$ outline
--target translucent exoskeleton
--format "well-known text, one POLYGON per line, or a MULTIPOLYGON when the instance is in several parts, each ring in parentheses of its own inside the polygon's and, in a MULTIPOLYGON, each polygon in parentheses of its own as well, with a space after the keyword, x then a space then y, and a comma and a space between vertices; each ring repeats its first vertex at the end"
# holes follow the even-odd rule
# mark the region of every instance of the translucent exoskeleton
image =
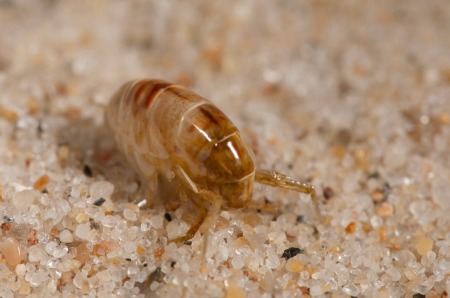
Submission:
MULTIPOLYGON (((296 181, 279 172, 256 170, 249 150, 241 138, 240 132, 224 113, 217 108, 213 103, 184 87, 159 80, 149 79, 130 81, 122 86, 114 95, 106 111, 107 123, 113 133, 118 147, 132 165, 149 183, 150 190, 157 191, 157 182, 162 178, 175 189, 183 202, 192 202, 199 213, 185 236, 175 239, 177 241, 184 241, 193 237, 203 223, 221 210, 245 207, 252 198, 254 182, 285 188, 309 194, 315 199, 315 188, 311 185, 296 181)), ((149 195, 148 200, 152 199, 153 195, 149 195)))

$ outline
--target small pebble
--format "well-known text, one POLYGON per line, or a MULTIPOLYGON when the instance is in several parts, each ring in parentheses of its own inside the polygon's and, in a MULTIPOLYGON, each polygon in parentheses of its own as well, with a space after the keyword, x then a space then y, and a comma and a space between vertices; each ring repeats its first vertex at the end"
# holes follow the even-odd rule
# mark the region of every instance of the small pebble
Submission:
POLYGON ((422 256, 426 255, 429 251, 431 251, 434 245, 434 241, 432 239, 425 237, 420 237, 416 245, 416 249, 418 254, 422 256))
POLYGON ((71 282, 74 276, 74 273, 70 271, 66 271, 61 274, 60 283, 61 285, 65 285, 70 282, 71 282))
POLYGON ((334 190, 330 187, 325 187, 323 190, 323 195, 326 200, 327 200, 331 199, 334 195, 334 190))
POLYGON ((380 242, 385 242, 387 239, 386 231, 385 227, 379 227, 378 230, 378 237, 380 242))
POLYGON ((123 214, 125 218, 126 219, 130 221, 135 221, 137 220, 137 216, 136 213, 131 210, 127 208, 125 210, 124 208, 123 214))
POLYGON ((88 224, 79 224, 76 229, 75 231, 75 235, 80 238, 84 240, 86 240, 88 237, 90 230, 90 225, 88 224))
POLYGON ((298 215, 296 218, 296 222, 299 223, 304 223, 305 221, 305 216, 303 215, 298 215))
POLYGON ((89 192, 91 197, 95 199, 104 198, 110 198, 114 191, 114 186, 112 183, 105 181, 98 181, 91 184, 89 192))
POLYGON ((5 231, 9 231, 11 228, 11 224, 8 222, 4 223, 2 223, 0 227, 1 229, 1 230, 5 231))
POLYGON ((136 242, 131 241, 127 241, 123 244, 123 248, 125 252, 130 253, 130 254, 135 252, 137 247, 137 246, 136 242))
POLYGON ((55 250, 56 249, 58 245, 55 241, 51 241, 51 242, 46 243, 45 248, 46 252, 50 255, 52 255, 55 250))
POLYGON ((243 256, 239 254, 232 258, 231 264, 233 268, 239 270, 243 268, 244 264, 244 258, 243 256))
POLYGON ((388 202, 383 202, 377 207, 376 211, 378 216, 383 217, 387 217, 392 216, 393 212, 394 214, 394 209, 393 205, 388 202))
POLYGON ((19 115, 15 112, 14 111, 4 107, 0 107, 0 117, 5 119, 11 122, 15 122, 19 119, 19 115))
POLYGON ((24 276, 26 272, 26 268, 25 264, 18 264, 15 269, 15 272, 17 276, 22 277, 24 276))
POLYGON ((99 282, 106 282, 111 280, 111 276, 110 272, 106 269, 101 271, 96 274, 97 278, 101 281, 99 282))
POLYGON ((59 238, 61 242, 65 243, 69 243, 73 242, 73 235, 69 230, 65 229, 59 233, 59 238))
POLYGON ((38 243, 37 235, 37 231, 33 229, 28 233, 27 238, 28 245, 34 245, 38 243))
POLYGON ((117 225, 118 221, 119 220, 115 217, 111 215, 108 215, 104 217, 101 222, 103 226, 111 228, 117 225))
POLYGON ((170 222, 172 221, 172 217, 169 213, 165 213, 164 216, 167 221, 170 222))
POLYGON ((401 278, 401 274, 398 270, 394 268, 391 268, 387 270, 386 273, 390 275, 393 281, 399 281, 401 278))
POLYGON ((31 293, 31 289, 30 285, 26 282, 24 282, 26 281, 22 282, 19 288, 18 294, 19 293, 21 295, 27 296, 28 295, 31 293))
POLYGON ((117 249, 119 246, 118 242, 106 240, 101 240, 98 244, 94 245, 93 249, 93 253, 96 255, 100 256, 102 255, 106 255, 117 249))
POLYGON ((318 285, 316 285, 310 288, 310 293, 311 297, 318 296, 323 294, 321 287, 318 285))
POLYGON ((136 248, 136 253, 139 255, 144 255, 146 251, 141 245, 138 245, 136 248))
POLYGON ((83 213, 79 213, 75 218, 78 223, 84 223, 88 221, 89 221, 89 216, 87 214, 83 213))
POLYGON ((58 147, 57 156, 58 154, 58 159, 62 167, 65 167, 67 163, 68 158, 70 153, 70 148, 67 144, 63 144, 58 147))
POLYGON ((89 260, 91 256, 89 251, 88 250, 86 243, 82 242, 84 243, 79 243, 81 244, 76 247, 76 254, 74 258, 74 260, 78 261, 82 264, 85 264, 87 260, 89 260))
POLYGON ((276 269, 279 265, 280 267, 280 261, 277 255, 273 254, 272 254, 268 256, 265 263, 266 266, 271 269, 276 269))
POLYGON ((106 200, 104 198, 100 198, 98 199, 93 203, 95 206, 99 206, 103 205, 103 204, 106 200))
POLYGON ((42 250, 38 245, 34 245, 34 246, 29 247, 27 251, 28 255, 28 261, 31 262, 38 262, 41 260, 41 256, 46 253, 42 251, 42 250))
POLYGON ((39 177, 35 182, 33 186, 34 189, 39 191, 43 191, 47 185, 49 181, 49 177, 46 175, 42 175, 44 176, 39 177))
POLYGON ((298 254, 303 252, 304 251, 300 249, 295 247, 292 247, 285 250, 282 255, 282 258, 285 258, 287 260, 297 255, 298 254))
POLYGON ((226 291, 226 293, 225 298, 245 298, 246 296, 246 292, 237 285, 233 283, 229 285, 226 291))
POLYGON ((299 273, 303 271, 305 267, 303 263, 299 260, 296 258, 291 258, 287 260, 285 267, 287 271, 295 273, 299 273))
POLYGON ((19 243, 15 238, 11 237, 4 237, 1 239, 0 246, 0 253, 2 253, 5 258, 6 262, 11 266, 15 266, 19 264, 21 262, 22 258, 22 251, 21 251, 19 243))
POLYGON ((84 165, 83 169, 83 173, 88 177, 92 177, 92 172, 91 168, 87 165, 84 165))
POLYGON ((156 229, 161 228, 163 225, 163 217, 159 215, 154 215, 156 216, 151 217, 149 221, 151 226, 156 229))
POLYGON ((166 227, 167 232, 167 236, 169 239, 173 239, 179 237, 184 236, 187 231, 189 227, 188 226, 185 222, 180 222, 179 220, 175 220, 170 222, 169 222, 166 227))
POLYGON ((34 190, 23 190, 13 194, 12 199, 12 201, 15 207, 19 209, 27 208, 30 205, 38 198, 38 193, 34 190))
POLYGON ((373 190, 371 194, 371 199, 372 197, 373 202, 377 203, 383 200, 385 197, 384 193, 381 189, 377 188, 373 190))
POLYGON ((351 234, 355 233, 356 229, 356 223, 354 222, 350 222, 352 223, 349 223, 345 229, 345 230, 347 234, 351 234))

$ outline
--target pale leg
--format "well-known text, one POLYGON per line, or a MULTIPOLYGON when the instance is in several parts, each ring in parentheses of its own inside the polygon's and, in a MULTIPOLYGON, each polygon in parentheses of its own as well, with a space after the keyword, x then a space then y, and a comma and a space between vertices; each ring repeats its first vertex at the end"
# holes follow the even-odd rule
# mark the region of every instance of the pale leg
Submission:
POLYGON ((157 194, 158 182, 158 175, 156 171, 153 171, 152 173, 148 175, 147 186, 146 184, 147 189, 145 198, 139 200, 135 202, 138 207, 144 209, 149 208, 153 208, 155 203, 155 198, 157 194))
POLYGON ((204 242, 203 253, 204 255, 206 252, 206 244, 208 240, 208 234, 210 229, 213 228, 214 224, 221 209, 222 203, 222 198, 219 196, 209 191, 205 191, 201 190, 197 195, 202 199, 197 203, 196 200, 192 200, 195 206, 200 210, 200 214, 192 223, 190 228, 187 232, 185 236, 179 237, 169 241, 172 242, 184 242, 194 237, 197 231, 201 228, 205 236, 204 242))

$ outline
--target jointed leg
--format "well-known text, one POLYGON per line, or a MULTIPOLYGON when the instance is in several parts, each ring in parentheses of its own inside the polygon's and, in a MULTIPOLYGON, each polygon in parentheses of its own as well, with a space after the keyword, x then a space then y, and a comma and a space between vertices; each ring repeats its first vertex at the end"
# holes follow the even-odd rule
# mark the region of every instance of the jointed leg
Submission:
POLYGON ((153 171, 148 177, 148 183, 146 186, 146 196, 142 199, 135 201, 135 204, 140 208, 146 209, 147 208, 153 208, 155 203, 155 198, 156 198, 159 179, 158 175, 156 171, 153 171))
POLYGON ((200 210, 200 214, 192 223, 190 228, 187 232, 185 236, 180 237, 170 240, 170 242, 184 242, 194 237, 197 232, 201 227, 205 235, 203 253, 204 255, 206 252, 206 244, 208 240, 208 234, 209 230, 213 227, 221 208, 222 204, 222 198, 219 196, 209 191, 202 190, 198 194, 200 201, 192 200, 192 201, 197 209, 200 210))
POLYGON ((197 217, 191 224, 191 226, 184 236, 178 237, 169 241, 170 242, 174 242, 183 243, 188 240, 194 237, 196 233, 204 222, 206 218, 208 213, 205 209, 200 209, 200 213, 197 217))
POLYGON ((218 218, 223 202, 222 197, 210 191, 201 191, 200 194, 203 201, 206 205, 209 205, 209 208, 207 212, 207 215, 201 227, 204 235, 202 251, 203 260, 206 260, 206 254, 207 246, 209 241, 209 237, 210 231, 214 228, 218 218))

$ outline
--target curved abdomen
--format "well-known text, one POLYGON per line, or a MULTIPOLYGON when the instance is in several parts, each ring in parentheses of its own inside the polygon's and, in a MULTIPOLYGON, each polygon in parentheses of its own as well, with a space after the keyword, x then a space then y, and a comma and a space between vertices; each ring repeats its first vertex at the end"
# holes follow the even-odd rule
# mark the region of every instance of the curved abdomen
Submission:
POLYGON ((106 120, 114 135, 117 145, 136 170, 147 178, 154 173, 155 169, 170 179, 173 174, 173 166, 180 166, 189 171, 189 175, 203 175, 202 170, 202 162, 209 154, 214 143, 227 136, 237 132, 236 128, 226 116, 208 100, 181 86, 158 80, 135 80, 127 83, 120 88, 113 97, 106 111, 106 120))

